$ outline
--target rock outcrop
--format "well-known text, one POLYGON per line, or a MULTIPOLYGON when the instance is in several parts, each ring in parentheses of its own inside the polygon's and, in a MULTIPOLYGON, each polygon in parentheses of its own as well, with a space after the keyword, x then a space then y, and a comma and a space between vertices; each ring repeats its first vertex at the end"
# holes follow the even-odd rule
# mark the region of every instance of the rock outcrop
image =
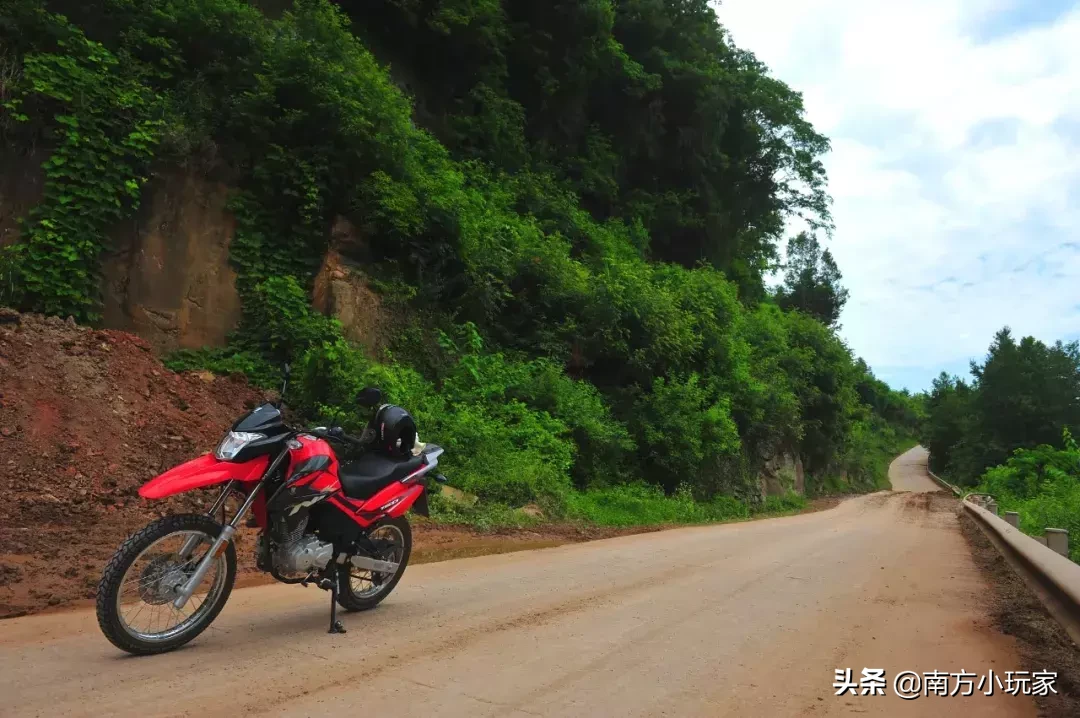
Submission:
POLYGON ((227 206, 229 188, 185 172, 162 174, 145 189, 142 207, 136 216, 113 231, 114 246, 103 261, 104 326, 138 333, 161 351, 222 345, 240 318, 240 302, 235 285, 236 274, 227 261, 235 224, 227 206))
POLYGON ((763 497, 768 496, 782 495, 790 491, 801 494, 805 494, 805 475, 802 461, 797 452, 786 448, 780 448, 775 455, 766 461, 759 474, 759 479, 763 497))
POLYGON ((361 344, 374 354, 380 348, 386 319, 380 296, 369 288, 366 277, 358 264, 351 261, 346 257, 345 252, 355 255, 358 250, 359 240, 354 227, 345 218, 340 218, 333 227, 331 246, 314 281, 312 301, 314 307, 324 314, 335 317, 341 322, 344 335, 350 340, 361 344))

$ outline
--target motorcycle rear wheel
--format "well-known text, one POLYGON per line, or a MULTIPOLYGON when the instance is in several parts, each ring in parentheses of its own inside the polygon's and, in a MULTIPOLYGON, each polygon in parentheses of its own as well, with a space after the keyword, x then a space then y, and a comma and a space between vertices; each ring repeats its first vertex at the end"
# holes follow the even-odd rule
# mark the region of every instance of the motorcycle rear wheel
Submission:
POLYGON ((211 624, 228 600, 236 575, 236 554, 232 541, 211 566, 210 570, 184 609, 175 609, 172 604, 176 589, 191 573, 219 535, 223 526, 206 515, 196 514, 179 514, 165 517, 152 522, 126 540, 106 565, 97 591, 97 618, 103 634, 116 647, 134 655, 149 655, 170 651, 193 640, 211 624), (191 537, 198 537, 199 541, 185 561, 179 558, 179 549, 191 537), (149 559, 145 568, 136 568, 141 559, 149 559))
POLYGON ((373 608, 389 595, 400 580, 406 568, 411 555, 412 543, 411 527, 406 517, 384 519, 376 523, 367 533, 370 538, 391 541, 394 546, 376 558, 397 562, 398 569, 391 575, 360 569, 347 563, 338 569, 338 603, 346 610, 352 612, 367 610, 373 608))

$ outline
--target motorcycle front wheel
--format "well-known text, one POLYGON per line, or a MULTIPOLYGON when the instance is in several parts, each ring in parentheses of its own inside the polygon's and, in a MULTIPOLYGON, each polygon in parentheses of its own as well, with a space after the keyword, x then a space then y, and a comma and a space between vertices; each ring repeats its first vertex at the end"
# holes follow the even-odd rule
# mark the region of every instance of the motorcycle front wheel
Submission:
POLYGON ((172 606, 178 590, 192 574, 222 530, 223 526, 204 514, 182 514, 164 517, 151 523, 126 540, 106 565, 97 593, 97 618, 102 632, 113 645, 129 653, 143 655, 167 652, 187 643, 204 631, 221 611, 231 592, 236 574, 236 554, 232 541, 212 564, 203 580, 182 610, 172 606))

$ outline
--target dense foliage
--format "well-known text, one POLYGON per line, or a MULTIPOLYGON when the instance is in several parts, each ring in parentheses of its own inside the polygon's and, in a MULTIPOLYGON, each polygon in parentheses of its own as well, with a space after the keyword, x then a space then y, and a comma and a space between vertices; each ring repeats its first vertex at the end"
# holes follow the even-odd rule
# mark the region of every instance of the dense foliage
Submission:
POLYGON ((1080 428, 1080 347, 1077 343, 1048 345, 1031 337, 1016 341, 1008 328, 997 333, 983 362, 971 364, 972 382, 943 374, 936 380, 926 402, 927 416, 923 429, 922 443, 930 450, 933 467, 948 474, 959 485, 974 486, 988 469, 1006 462, 1017 449, 1029 449, 1058 443, 1063 428, 1076 433, 1080 428))
POLYGON ((44 200, 32 210, 24 225, 25 241, 11 251, 19 270, 18 300, 50 313, 89 319, 98 319, 96 301, 100 280, 97 269, 104 233, 138 203, 142 182, 162 122, 156 116, 161 98, 154 89, 116 72, 120 60, 100 43, 87 39, 80 30, 64 23, 52 22, 40 13, 28 13, 15 28, 45 25, 59 52, 25 54, 21 68, 22 94, 5 102, 3 107, 16 122, 28 122, 31 114, 51 114, 52 152, 43 167, 45 174, 44 200))
MULTIPOLYGON (((1021 530, 1039 536, 1046 527, 1066 528, 1073 532, 1080 532, 1080 452, 1073 437, 1080 427, 1080 346, 1076 343, 1047 345, 1029 336, 1017 342, 1007 327, 996 334, 983 363, 971 362, 971 382, 942 373, 925 400, 926 417, 922 426, 922 443, 930 449, 932 466, 955 483, 995 497, 1000 511, 1018 511, 1021 530)), ((1072 558, 1080 561, 1080 547, 1074 547, 1072 558)))
POLYGON ((848 292, 840 283, 841 273, 829 250, 821 248, 820 243, 814 235, 803 232, 792 238, 789 242, 786 253, 787 260, 784 269, 784 282, 776 294, 776 301, 783 308, 802 311, 830 326, 837 324, 842 309, 847 300, 848 292))
POLYGON ((230 250, 245 311, 229 348, 177 354, 172 366, 243 372, 270 386, 277 362, 290 357, 297 366, 294 403, 307 414, 356 424, 355 390, 374 383, 416 414, 423 435, 447 446, 447 471, 454 483, 496 506, 540 505, 549 512, 622 522, 618 507, 649 505, 654 516, 729 517, 762 505, 758 471, 780 451, 803 458, 809 493, 880 487, 887 458, 913 431, 918 417, 910 397, 891 391, 851 354, 832 328, 846 296, 835 264, 811 233, 792 240, 787 281, 776 297, 765 286, 787 218, 800 215, 813 232, 828 232, 831 223, 820 157, 829 145, 804 119, 800 97, 731 43, 705 0, 571 0, 528 4, 481 0, 302 0, 252 5, 242 0, 98 0, 87 2, 0 0, 0 42, 18 77, 7 104, 20 140, 52 147, 46 197, 27 221, 24 241, 4 257, 19 281, 13 302, 32 309, 94 319, 96 259, 110 222, 130 212, 148 163, 180 164, 233 185, 236 232, 230 250), (363 246, 347 247, 402 318, 384 356, 346 342, 337 323, 315 312, 307 298, 338 216, 359 228, 363 246), (96 173, 102 153, 113 153, 108 172, 96 173), (71 157, 85 163, 58 170, 71 157))
MULTIPOLYGON (((1046 527, 1067 529, 1072 537, 1080 534, 1080 449, 1066 428, 1060 441, 1062 449, 1047 445, 1040 445, 1032 449, 1019 449, 1002 465, 992 468, 984 475, 978 491, 994 496, 1000 511, 1014 511, 1019 513, 1021 530, 1031 535, 1042 536, 1046 527)), ((1069 550, 1072 560, 1080 562, 1080 543, 1073 541, 1069 550)))
POLYGON ((515 171, 527 167, 554 175, 581 199, 582 206, 599 219, 618 218, 642 224, 649 237, 649 257, 694 267, 701 259, 726 272, 744 291, 761 292, 761 279, 774 255, 785 217, 802 215, 816 228, 830 225, 822 155, 829 143, 802 117, 801 98, 786 85, 768 76, 763 65, 730 42, 708 0, 556 0, 544 3, 447 0, 342 0, 341 5, 353 20, 358 33, 397 69, 419 98, 418 114, 444 144, 460 156, 481 159, 502 170, 515 171))

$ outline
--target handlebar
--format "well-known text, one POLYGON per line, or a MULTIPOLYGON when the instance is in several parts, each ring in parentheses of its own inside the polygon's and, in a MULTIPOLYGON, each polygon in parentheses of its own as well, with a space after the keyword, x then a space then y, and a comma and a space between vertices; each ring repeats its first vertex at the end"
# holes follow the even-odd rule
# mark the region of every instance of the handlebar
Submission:
POLYGON ((365 443, 359 438, 348 435, 344 431, 339 425, 328 429, 325 427, 317 427, 302 432, 321 438, 329 440, 350 443, 357 446, 365 446, 365 443))

